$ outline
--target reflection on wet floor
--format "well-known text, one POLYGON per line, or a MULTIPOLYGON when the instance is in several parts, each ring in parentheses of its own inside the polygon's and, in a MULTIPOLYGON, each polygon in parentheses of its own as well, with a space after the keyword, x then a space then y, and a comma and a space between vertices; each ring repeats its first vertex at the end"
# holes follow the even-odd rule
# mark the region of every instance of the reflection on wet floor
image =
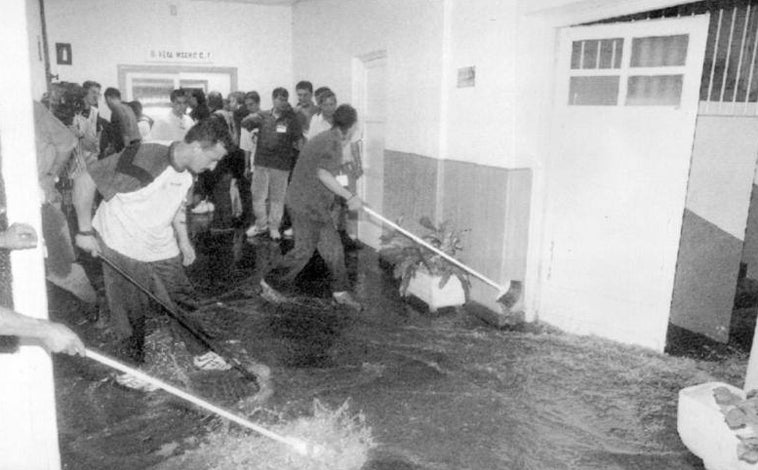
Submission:
MULTIPOLYGON (((238 340, 251 356, 272 368, 275 392, 266 407, 292 417, 308 412, 315 398, 336 407, 350 399, 352 409, 363 411, 379 445, 365 469, 702 469, 700 462, 681 445, 676 432, 676 400, 679 389, 716 378, 734 382, 733 370, 744 371, 744 364, 726 365, 665 356, 596 339, 565 335, 537 326, 497 330, 464 311, 444 309, 434 315, 407 303, 398 297, 394 282, 371 250, 365 248, 347 257, 357 296, 367 308, 358 314, 330 304, 323 263, 315 258, 300 278, 290 302, 270 304, 255 296, 253 267, 280 247, 264 240, 242 245, 233 233, 205 233, 201 238, 200 259, 190 272, 202 295, 218 298, 204 308, 221 333, 238 340)), ((58 360, 59 394, 62 450, 68 469, 146 468, 166 459, 155 455, 167 442, 181 442, 177 452, 190 447, 207 431, 208 418, 164 398, 145 398, 104 383, 85 365, 58 360), (89 419, 77 414, 94 407, 89 419)))

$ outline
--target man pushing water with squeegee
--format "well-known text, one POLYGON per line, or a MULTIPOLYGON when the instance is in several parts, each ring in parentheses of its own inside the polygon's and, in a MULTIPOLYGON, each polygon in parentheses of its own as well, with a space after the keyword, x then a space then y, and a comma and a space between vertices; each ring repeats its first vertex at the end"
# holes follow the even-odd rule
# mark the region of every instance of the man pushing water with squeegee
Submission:
MULTIPOLYGON (((183 268, 193 263, 196 255, 188 235, 186 220, 186 201, 193 182, 193 175, 215 168, 233 145, 228 130, 216 120, 204 120, 190 129, 183 140, 167 146, 151 143, 134 143, 118 153, 90 165, 86 188, 73 196, 79 225, 76 245, 104 261, 103 272, 113 329, 120 341, 117 354, 122 359, 133 364, 143 363, 144 358, 145 312, 150 306, 150 299, 139 286, 148 286, 161 305, 173 307, 174 301, 194 303, 194 290, 183 268), (105 198, 91 218, 95 189, 105 198)), ((196 327, 189 328, 186 317, 180 326, 173 314, 171 324, 176 336, 182 339, 193 358, 194 366, 204 370, 227 370, 232 366, 212 350, 197 336, 196 327)), ((130 374, 117 376, 117 382, 130 388, 148 391, 153 390, 154 386, 130 374)), ((178 309, 166 308, 169 313, 178 309)))

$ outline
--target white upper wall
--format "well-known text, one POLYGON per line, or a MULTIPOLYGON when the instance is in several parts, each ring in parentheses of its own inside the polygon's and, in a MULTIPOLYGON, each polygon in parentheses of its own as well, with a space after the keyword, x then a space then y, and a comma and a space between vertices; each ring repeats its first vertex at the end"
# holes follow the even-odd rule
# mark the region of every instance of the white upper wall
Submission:
POLYGON ((390 150, 437 157, 439 148, 443 10, 442 1, 418 0, 367 0, 355 1, 333 0, 316 0, 294 4, 293 9, 293 61, 295 80, 309 80, 317 87, 326 85, 334 90, 340 102, 352 102, 352 62, 354 58, 379 51, 386 51, 388 82, 388 115, 385 147, 390 150))
POLYGON ((95 79, 105 87, 118 87, 117 65, 168 65, 148 61, 149 51, 153 49, 173 48, 211 52, 212 60, 202 64, 182 64, 220 67, 236 67, 238 71, 238 88, 245 91, 254 89, 260 92, 264 106, 270 105, 270 93, 276 86, 285 86, 294 93, 292 73, 292 14, 290 6, 268 6, 231 2, 216 2, 176 0, 45 0, 48 40, 51 57, 51 71, 62 80, 78 82, 95 79), (55 65, 55 46, 56 42, 72 44, 73 65, 55 65), (172 4, 176 10, 176 15, 172 15, 172 4))
POLYGON ((517 18, 515 1, 472 0, 454 0, 451 13, 449 78, 445 88, 448 95, 448 110, 446 131, 447 143, 447 158, 501 167, 512 166, 515 150, 515 118, 517 111, 516 79, 519 68, 524 68, 529 64, 516 58, 517 18), (475 86, 458 88, 458 70, 462 68, 475 66, 475 86))

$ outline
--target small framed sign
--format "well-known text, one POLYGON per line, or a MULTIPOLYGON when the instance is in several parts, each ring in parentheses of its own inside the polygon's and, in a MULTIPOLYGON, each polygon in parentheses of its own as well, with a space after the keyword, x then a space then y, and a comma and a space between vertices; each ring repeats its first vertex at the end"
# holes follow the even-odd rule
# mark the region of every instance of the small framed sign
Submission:
POLYGON ((457 82, 457 88, 471 87, 475 87, 475 83, 476 73, 475 66, 470 66, 468 67, 463 67, 458 69, 457 82))
POLYGON ((62 65, 72 65, 72 49, 70 43, 56 43, 56 60, 57 64, 62 65))

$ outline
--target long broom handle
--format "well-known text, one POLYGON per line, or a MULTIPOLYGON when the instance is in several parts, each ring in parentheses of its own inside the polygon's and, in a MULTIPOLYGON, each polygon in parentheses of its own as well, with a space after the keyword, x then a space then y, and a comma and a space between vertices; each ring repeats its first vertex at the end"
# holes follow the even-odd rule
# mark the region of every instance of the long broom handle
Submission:
POLYGON ((389 220, 369 207, 363 206, 362 209, 370 215, 403 234, 414 241, 441 256, 448 261, 472 275, 500 291, 504 290, 502 286, 475 270, 471 268, 417 236, 389 220))
POLYGON ((169 314, 173 318, 191 333, 207 347, 212 351, 222 356, 223 359, 229 363, 246 378, 251 380, 256 379, 256 376, 245 368, 236 358, 231 357, 228 353, 211 342, 206 335, 197 330, 187 322, 184 316, 179 314, 177 310, 156 295, 127 272, 116 263, 101 253, 99 256, 101 260, 130 282, 151 299, 163 307, 169 314))
POLYGON ((264 428, 225 409, 217 406, 145 373, 90 349, 86 349, 86 356, 104 365, 134 376, 164 390, 169 393, 192 403, 269 438, 289 446, 301 454, 310 457, 314 457, 314 452, 318 452, 320 446, 292 437, 283 436, 264 428))

